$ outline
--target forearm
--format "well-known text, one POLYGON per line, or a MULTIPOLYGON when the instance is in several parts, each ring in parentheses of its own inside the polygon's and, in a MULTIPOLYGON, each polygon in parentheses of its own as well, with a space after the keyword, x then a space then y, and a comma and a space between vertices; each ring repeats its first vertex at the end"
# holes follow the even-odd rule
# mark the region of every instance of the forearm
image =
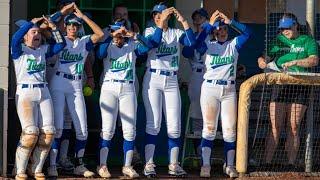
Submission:
POLYGON ((87 79, 92 78, 93 78, 92 64, 91 61, 90 56, 88 56, 85 62, 84 68, 87 78, 87 79))
POLYGON ((316 56, 312 56, 307 58, 295 60, 293 61, 294 65, 307 68, 309 67, 313 67, 318 65, 319 58, 316 56))
POLYGON ((190 27, 187 21, 188 20, 185 20, 181 22, 182 26, 183 26, 184 30, 188 30, 190 27))
POLYGON ((85 21, 92 30, 94 33, 91 37, 91 39, 93 43, 97 43, 104 35, 104 34, 101 28, 93 21, 85 15, 83 15, 82 19, 85 21))

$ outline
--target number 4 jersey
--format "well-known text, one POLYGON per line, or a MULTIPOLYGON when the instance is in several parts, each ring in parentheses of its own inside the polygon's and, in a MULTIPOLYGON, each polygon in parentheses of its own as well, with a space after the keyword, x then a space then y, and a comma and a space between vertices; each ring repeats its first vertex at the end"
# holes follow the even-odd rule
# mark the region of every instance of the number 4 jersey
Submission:
MULTIPOLYGON (((150 68, 163 70, 176 71, 179 69, 180 49, 180 45, 179 40, 182 35, 184 31, 177 29, 168 28, 167 31, 163 31, 162 35, 162 39, 160 44, 158 48, 154 48, 149 51, 148 56, 147 67, 150 68)), ((153 35, 155 31, 155 27, 150 27, 145 30, 145 37, 148 38, 148 37, 153 35)))
POLYGON ((63 72, 68 74, 77 75, 82 75, 84 69, 84 65, 87 55, 88 55, 88 51, 86 47, 90 39, 90 35, 86 36, 81 37, 83 38, 77 38, 76 40, 72 41, 66 37, 65 36, 66 42, 66 46, 59 54, 59 61, 57 61, 56 65, 57 71, 63 72))

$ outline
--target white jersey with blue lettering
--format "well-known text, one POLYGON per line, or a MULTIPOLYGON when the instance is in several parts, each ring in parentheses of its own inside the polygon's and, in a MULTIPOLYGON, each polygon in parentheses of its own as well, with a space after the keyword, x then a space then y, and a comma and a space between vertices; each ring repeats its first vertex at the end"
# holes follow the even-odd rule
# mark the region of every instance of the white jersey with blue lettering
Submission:
MULTIPOLYGON (((179 39, 182 35, 185 32, 179 29, 168 28, 167 31, 163 31, 162 35, 162 39, 160 44, 158 48, 154 48, 150 50, 148 54, 147 67, 150 68, 163 70, 176 71, 179 69, 180 51, 180 46, 179 39)), ((150 27, 145 30, 145 37, 152 36, 154 33, 156 29, 155 27, 150 27)))
POLYGON ((41 45, 39 48, 35 49, 30 48, 22 44, 22 55, 18 57, 20 58, 14 59, 15 70, 17 82, 17 84, 33 84, 46 83, 45 75, 46 73, 46 59, 45 55, 47 52, 49 46, 47 45, 41 45))
MULTIPOLYGON (((193 51, 195 52, 193 58, 192 57, 189 61, 192 68, 193 69, 204 69, 205 67, 205 63, 204 65, 205 57, 207 56, 203 55, 201 57, 200 53, 195 50, 193 51)), ((210 41, 210 37, 208 35, 205 41, 205 42, 210 41)), ((198 35, 200 34, 199 32, 198 35)))
POLYGON ((207 40, 205 41, 208 49, 207 50, 205 55, 205 59, 206 71, 204 75, 204 79, 209 80, 235 80, 236 78, 236 68, 239 54, 236 48, 236 38, 232 39, 234 40, 223 42, 225 43, 221 44, 217 41, 213 41, 207 40))
POLYGON ((84 66, 85 61, 88 54, 88 52, 86 48, 86 44, 90 39, 90 35, 87 35, 72 41, 66 37, 65 38, 66 42, 66 46, 59 54, 59 59, 56 64, 56 69, 61 72, 74 75, 81 75, 83 74, 84 66))
POLYGON ((132 40, 129 40, 128 42, 124 44, 121 48, 117 47, 112 41, 110 44, 107 51, 107 57, 103 59, 104 69, 104 81, 113 80, 121 80, 134 81, 135 79, 135 66, 137 55, 136 57, 135 51, 137 44, 138 43, 132 40))

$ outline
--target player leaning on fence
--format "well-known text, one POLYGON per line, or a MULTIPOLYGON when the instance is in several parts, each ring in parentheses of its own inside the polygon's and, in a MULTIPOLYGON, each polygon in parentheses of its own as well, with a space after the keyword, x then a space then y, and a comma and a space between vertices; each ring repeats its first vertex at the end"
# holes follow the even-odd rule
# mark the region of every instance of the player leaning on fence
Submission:
MULTIPOLYGON (((300 142, 299 133, 299 128, 305 112, 307 108, 308 99, 309 94, 306 86, 298 85, 278 85, 273 90, 270 105, 270 117, 272 129, 266 140, 266 147, 268 147, 268 151, 266 151, 265 157, 266 164, 270 164, 272 160, 275 151, 279 142, 280 134, 283 126, 287 124, 286 130, 287 136, 285 146, 285 150, 288 155, 288 165, 294 167, 294 166, 300 142), (287 123, 285 123, 285 119, 289 119, 287 123)), ((299 27, 296 16, 289 13, 285 13, 279 22, 279 33, 276 38, 268 49, 267 56, 260 57, 258 60, 258 64, 260 68, 264 69, 268 66, 267 62, 273 61, 279 69, 292 72, 309 72, 310 67, 318 66, 318 51, 316 42, 310 35, 303 35, 298 31, 299 27)))

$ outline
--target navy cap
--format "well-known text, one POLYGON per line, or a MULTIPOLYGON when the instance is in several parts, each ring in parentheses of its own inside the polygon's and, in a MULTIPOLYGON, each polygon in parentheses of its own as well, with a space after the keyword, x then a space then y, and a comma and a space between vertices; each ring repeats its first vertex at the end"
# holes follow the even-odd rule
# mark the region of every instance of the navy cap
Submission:
POLYGON ((297 23, 296 22, 296 21, 291 18, 283 18, 279 20, 279 24, 278 28, 280 29, 281 28, 290 28, 297 23))
POLYGON ((70 14, 66 16, 65 15, 64 22, 65 24, 74 23, 79 24, 77 25, 82 25, 83 22, 82 19, 78 18, 75 14, 70 14))
POLYGON ((113 23, 115 24, 109 25, 111 30, 114 30, 115 31, 121 28, 122 27, 124 27, 124 22, 120 21, 116 21, 118 22, 113 23))
POLYGON ((224 21, 219 20, 217 21, 213 24, 214 30, 217 29, 221 26, 228 25, 224 23, 224 21))
POLYGON ((69 4, 72 3, 77 1, 75 0, 58 0, 57 4, 60 5, 65 4, 69 4))
MULTIPOLYGON (((15 25, 16 25, 20 28, 28 23, 29 23, 29 21, 22 19, 15 21, 15 25)), ((34 23, 33 28, 39 28, 39 24, 35 24, 34 23)))
POLYGON ((198 9, 193 12, 191 17, 192 17, 193 20, 195 18, 193 17, 197 14, 199 14, 201 16, 207 18, 205 19, 209 19, 209 17, 208 12, 203 8, 199 8, 201 9, 198 9))
POLYGON ((160 13, 164 10, 168 8, 166 6, 162 4, 157 4, 159 5, 155 5, 153 8, 152 13, 156 12, 160 12, 160 13))

